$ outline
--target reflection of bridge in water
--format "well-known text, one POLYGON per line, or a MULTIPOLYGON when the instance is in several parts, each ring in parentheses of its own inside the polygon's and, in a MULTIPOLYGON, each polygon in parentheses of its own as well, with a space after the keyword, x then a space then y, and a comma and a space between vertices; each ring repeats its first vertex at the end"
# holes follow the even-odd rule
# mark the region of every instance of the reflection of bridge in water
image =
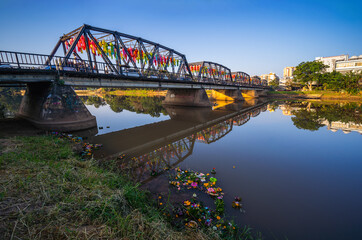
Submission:
POLYGON ((167 170, 174 167, 191 155, 194 149, 195 141, 210 144, 219 140, 231 132, 234 126, 240 126, 249 121, 253 113, 266 110, 266 103, 260 103, 253 105, 240 104, 232 104, 216 110, 206 109, 202 111, 199 109, 175 107, 165 107, 172 119, 164 121, 106 134, 94 137, 93 141, 104 145, 104 147, 95 154, 106 156, 105 159, 119 159, 119 167, 126 172, 136 180, 143 183, 150 181, 153 175, 158 175, 167 170))

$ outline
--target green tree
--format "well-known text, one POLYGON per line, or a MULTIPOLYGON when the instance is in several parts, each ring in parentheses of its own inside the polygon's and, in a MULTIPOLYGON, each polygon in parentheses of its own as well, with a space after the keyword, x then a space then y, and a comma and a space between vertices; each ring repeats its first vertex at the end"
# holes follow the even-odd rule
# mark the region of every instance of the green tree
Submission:
POLYGON ((350 94, 358 94, 362 89, 362 71, 361 71, 357 73, 350 72, 348 73, 344 76, 344 80, 342 84, 342 88, 348 92, 350 94))
POLYGON ((307 86, 310 91, 312 90, 312 85, 314 84, 318 84, 322 76, 321 71, 328 67, 321 62, 317 61, 314 61, 310 62, 303 62, 298 65, 295 70, 293 74, 295 81, 306 86, 307 86))
POLYGON ((273 87, 274 88, 278 87, 279 85, 279 81, 276 79, 273 80, 268 83, 268 85, 273 87))

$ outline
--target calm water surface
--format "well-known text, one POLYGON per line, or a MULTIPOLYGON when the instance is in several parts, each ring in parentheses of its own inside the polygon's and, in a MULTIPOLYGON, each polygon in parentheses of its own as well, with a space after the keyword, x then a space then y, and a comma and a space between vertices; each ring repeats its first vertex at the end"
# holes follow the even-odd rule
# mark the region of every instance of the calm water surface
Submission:
POLYGON ((159 115, 142 110, 139 102, 132 105, 138 105, 138 114, 132 106, 119 112, 113 112, 108 104, 101 106, 88 105, 88 109, 97 117, 98 125, 103 127, 93 141, 105 144, 101 154, 115 156, 119 153, 125 153, 136 157, 137 161, 131 164, 135 178, 144 183, 151 185, 150 189, 154 191, 165 191, 164 182, 156 180, 162 177, 163 167, 144 165, 141 160, 160 162, 160 154, 169 162, 172 167, 176 166, 201 172, 209 172, 214 167, 217 171, 218 184, 224 189, 227 215, 240 224, 246 224, 261 232, 269 239, 362 239, 362 145, 361 104, 327 104, 302 102, 246 103, 237 105, 233 104, 210 111, 204 110, 199 114, 194 109, 168 108, 159 110, 159 115), (243 198, 244 213, 230 207, 235 195, 243 198), (160 173, 158 177, 150 177, 151 169, 160 173))
POLYGON ((288 102, 283 101, 275 102, 252 101, 239 104, 219 105, 212 109, 202 109, 163 107, 159 98, 117 97, 105 99, 94 97, 84 97, 83 99, 91 113, 96 116, 99 129, 97 135, 88 137, 90 141, 104 144, 103 148, 96 153, 99 157, 112 158, 125 154, 136 159, 120 161, 120 167, 126 169, 133 178, 152 191, 168 193, 167 172, 165 168, 179 167, 201 172, 209 172, 214 167, 217 171, 218 183, 225 193, 226 213, 229 219, 234 219, 240 226, 246 224, 263 233, 266 239, 362 239, 362 131, 361 104, 348 103, 288 102), (231 204, 235 196, 242 196, 244 212, 232 208, 231 204), (156 172, 159 176, 150 176, 156 172))

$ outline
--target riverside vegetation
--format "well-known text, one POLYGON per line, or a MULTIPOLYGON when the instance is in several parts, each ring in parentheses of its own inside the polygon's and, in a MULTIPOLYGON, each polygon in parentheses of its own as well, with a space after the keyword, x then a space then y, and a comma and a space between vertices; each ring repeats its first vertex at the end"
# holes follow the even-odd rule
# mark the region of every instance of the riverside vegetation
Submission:
POLYGON ((149 193, 139 190, 138 186, 132 183, 124 176, 111 170, 112 167, 105 168, 100 166, 97 161, 93 159, 83 160, 73 152, 74 145, 66 139, 58 138, 54 136, 35 136, 33 137, 20 137, 0 140, 0 235, 7 239, 90 239, 198 239, 254 239, 248 228, 244 228, 240 235, 222 236, 212 229, 206 228, 176 228, 165 216, 164 212, 166 207, 161 206, 151 199, 149 193))
POLYGON ((293 74, 294 77, 293 82, 289 82, 289 85, 299 85, 308 87, 309 92, 313 90, 313 86, 316 86, 317 90, 329 90, 342 93, 345 92, 349 94, 358 94, 362 89, 362 72, 351 72, 344 74, 335 71, 331 72, 324 72, 324 70, 329 67, 318 61, 312 61, 310 62, 303 62, 298 65, 295 70, 293 74))

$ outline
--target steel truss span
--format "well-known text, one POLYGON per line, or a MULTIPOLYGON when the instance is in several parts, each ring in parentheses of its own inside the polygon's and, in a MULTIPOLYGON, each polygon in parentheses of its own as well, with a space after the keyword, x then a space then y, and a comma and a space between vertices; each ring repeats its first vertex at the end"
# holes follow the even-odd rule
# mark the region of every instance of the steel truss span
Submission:
POLYGON ((79 69, 80 68, 85 71, 95 73, 101 73, 117 75, 138 77, 177 80, 192 80, 187 61, 184 55, 174 50, 154 42, 137 37, 115 31, 95 27, 88 25, 83 26, 69 33, 62 36, 53 50, 48 60, 49 63, 61 47, 65 56, 61 60, 61 66, 64 67, 79 69))
POLYGON ((92 77, 100 77, 106 75, 115 77, 121 79, 137 79, 158 81, 167 80, 172 81, 206 83, 220 85, 243 86, 250 87, 257 86, 261 88, 266 88, 264 84, 251 80, 248 74, 241 72, 231 73, 230 69, 220 64, 207 61, 197 62, 189 64, 185 56, 179 52, 157 43, 138 37, 110 30, 95 27, 88 25, 84 25, 80 27, 60 37, 60 38, 50 55, 14 52, 4 51, 0 51, 0 70, 7 68, 41 70, 56 70, 62 72, 81 72, 93 75, 92 77))
POLYGON ((232 78, 230 69, 220 64, 212 62, 206 61, 202 61, 204 62, 198 62, 190 63, 190 69, 193 77, 197 79, 201 82, 206 82, 220 84, 233 84, 233 81, 234 82, 232 78))

